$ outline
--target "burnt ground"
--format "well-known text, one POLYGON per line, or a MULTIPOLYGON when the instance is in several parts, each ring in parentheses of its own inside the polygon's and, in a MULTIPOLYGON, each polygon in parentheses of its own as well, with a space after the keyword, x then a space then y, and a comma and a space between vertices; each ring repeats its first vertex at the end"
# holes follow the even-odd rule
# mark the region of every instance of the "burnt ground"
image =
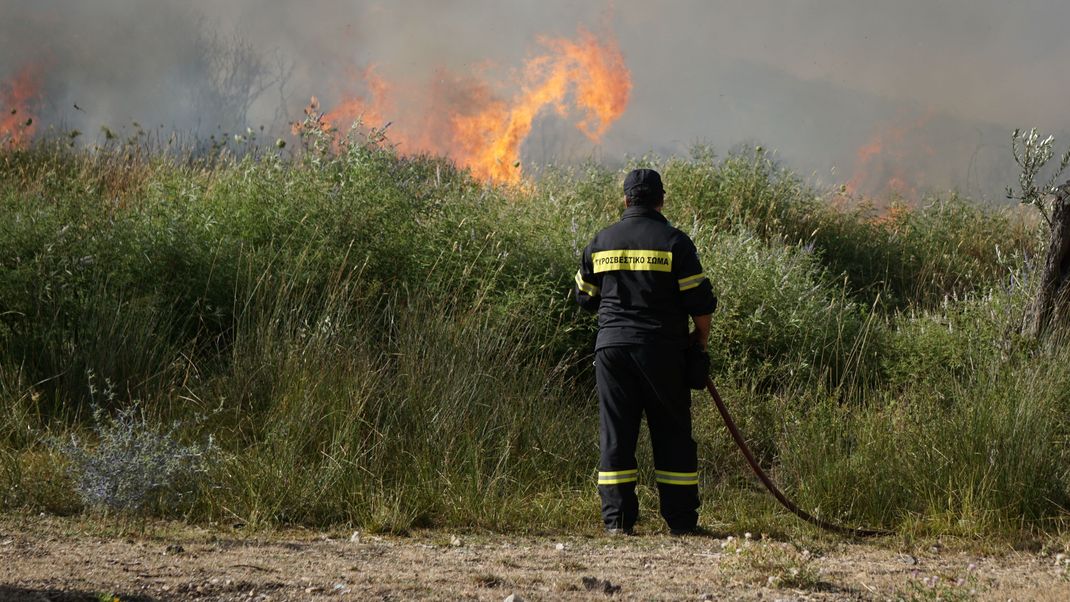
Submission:
POLYGON ((0 601, 101 600, 144 601, 167 600, 505 600, 571 600, 641 599, 646 600, 969 600, 1070 600, 1070 562, 1059 554, 1066 544, 1036 543, 1030 551, 1000 550, 998 545, 947 545, 903 542, 853 543, 818 538, 807 543, 720 537, 671 538, 662 534, 635 537, 466 535, 435 531, 405 537, 299 531, 242 534, 241 530, 209 529, 171 524, 155 525, 131 535, 86 519, 10 516, 0 519, 0 601))

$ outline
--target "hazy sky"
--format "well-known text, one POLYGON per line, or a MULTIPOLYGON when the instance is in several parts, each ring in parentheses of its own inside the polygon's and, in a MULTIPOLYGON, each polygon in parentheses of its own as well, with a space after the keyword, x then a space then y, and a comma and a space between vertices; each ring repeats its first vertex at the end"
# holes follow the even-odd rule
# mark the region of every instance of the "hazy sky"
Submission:
POLYGON ((617 36, 634 83, 629 109, 607 134, 599 150, 600 156, 682 151, 695 142, 708 142, 721 151, 758 140, 822 184, 846 181, 859 166, 858 150, 879 137, 892 146, 883 169, 916 172, 921 186, 965 188, 975 195, 995 197, 1006 173, 1011 128, 1036 126, 1049 131, 1070 131, 1070 113, 1064 110, 1070 86, 1064 61, 1070 56, 1070 37, 1062 32, 1070 19, 1070 3, 1045 0, 1010 2, 979 0, 612 1, 607 2, 496 0, 383 1, 129 0, 0 0, 0 82, 31 64, 43 74, 41 122, 97 131, 102 123, 117 127, 134 120, 173 128, 209 130, 222 117, 205 108, 216 97, 205 90, 213 69, 205 49, 205 31, 214 30, 225 41, 240 35, 272 70, 283 64, 293 69, 284 89, 266 88, 246 118, 250 124, 281 128, 315 94, 327 105, 346 91, 362 90, 359 70, 374 62, 388 79, 415 80, 433 78, 441 70, 498 77, 519 66, 535 48, 538 35, 575 36, 578 26, 617 36))

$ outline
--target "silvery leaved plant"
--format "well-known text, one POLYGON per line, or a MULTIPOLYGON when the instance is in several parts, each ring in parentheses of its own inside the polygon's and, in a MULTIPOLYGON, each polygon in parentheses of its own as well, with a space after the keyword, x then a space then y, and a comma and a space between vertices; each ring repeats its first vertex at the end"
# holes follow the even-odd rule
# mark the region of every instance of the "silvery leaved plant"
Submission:
POLYGON ((177 438, 178 422, 165 429, 151 424, 142 409, 136 404, 111 416, 98 406, 93 411, 96 444, 73 435, 57 445, 69 460, 69 471, 79 496, 87 506, 128 513, 139 513, 153 502, 180 497, 192 489, 198 480, 206 474, 208 457, 214 452, 215 446, 211 436, 205 444, 184 445, 177 438))

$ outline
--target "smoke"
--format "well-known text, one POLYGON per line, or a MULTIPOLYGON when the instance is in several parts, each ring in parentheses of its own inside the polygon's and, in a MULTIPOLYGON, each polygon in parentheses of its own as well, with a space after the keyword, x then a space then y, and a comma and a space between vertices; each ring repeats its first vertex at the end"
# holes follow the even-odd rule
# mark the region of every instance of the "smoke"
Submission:
POLYGON ((107 126, 113 129, 133 122, 169 130, 204 131, 213 127, 236 127, 247 115, 245 98, 264 86, 269 76, 265 60, 250 46, 223 37, 206 25, 208 18, 177 3, 161 3, 135 11, 130 2, 110 1, 75 3, 47 0, 30 4, 4 3, 0 34, 0 79, 19 70, 31 70, 43 84, 37 93, 41 123, 89 130, 107 126))
POLYGON ((32 68, 41 82, 36 118, 38 135, 48 127, 81 130, 90 144, 103 126, 187 132, 201 136, 263 127, 271 135, 283 135, 314 94, 326 109, 369 90, 362 75, 369 66, 401 91, 421 90, 449 78, 477 77, 482 81, 510 83, 543 36, 574 39, 580 26, 616 39, 632 74, 629 107, 596 146, 548 110, 524 145, 524 161, 566 160, 594 156, 611 159, 648 152, 682 153, 695 143, 709 143, 721 153, 743 144, 761 143, 820 185, 859 185, 860 192, 881 193, 894 179, 908 181, 902 193, 957 188, 977 197, 996 198, 1012 176, 1008 138, 1012 128, 1037 126, 1047 131, 1070 132, 1070 116, 1063 108, 1070 83, 1059 76, 1070 53, 1070 38, 1061 31, 1070 6, 1056 0, 1033 0, 1011 3, 988 0, 901 0, 897 2, 834 0, 770 0, 578 3, 567 0, 478 2, 474 0, 386 2, 211 0, 88 0, 81 2, 0 0, 0 83, 32 68))

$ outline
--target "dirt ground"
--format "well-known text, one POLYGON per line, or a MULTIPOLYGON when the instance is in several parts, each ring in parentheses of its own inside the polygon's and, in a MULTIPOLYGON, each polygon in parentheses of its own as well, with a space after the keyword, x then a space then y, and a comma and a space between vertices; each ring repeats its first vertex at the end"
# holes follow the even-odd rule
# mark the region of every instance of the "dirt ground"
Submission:
POLYGON ((109 530, 82 520, 41 517, 0 517, 0 601, 88 600, 454 600, 596 600, 619 599, 668 600, 1070 600, 1070 560, 1056 553, 1063 547, 1049 545, 1027 552, 1009 551, 983 554, 926 543, 907 549, 900 543, 860 544, 821 540, 806 545, 781 541, 720 537, 671 538, 662 534, 631 537, 524 537, 431 532, 405 537, 299 531, 245 535, 239 530, 211 530, 171 525, 151 526, 143 535, 105 535, 109 530))

